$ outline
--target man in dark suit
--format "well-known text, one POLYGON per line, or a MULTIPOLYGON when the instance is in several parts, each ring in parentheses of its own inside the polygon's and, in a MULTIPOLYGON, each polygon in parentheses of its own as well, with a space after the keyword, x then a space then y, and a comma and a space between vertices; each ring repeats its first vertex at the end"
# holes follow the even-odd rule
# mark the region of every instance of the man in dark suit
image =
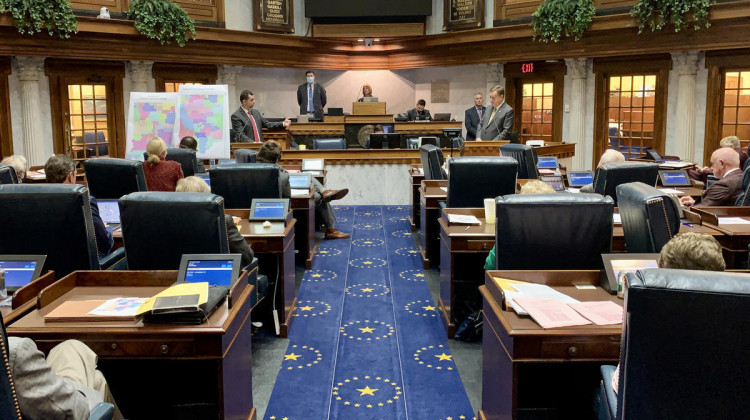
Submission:
POLYGON ((483 104, 484 100, 482 93, 476 93, 474 97, 474 106, 465 111, 465 125, 467 132, 466 140, 471 141, 475 140, 477 136, 477 130, 486 108, 483 104))
POLYGON ((416 107, 408 111, 408 117, 409 121, 425 120, 430 121, 432 120, 429 110, 425 110, 426 103, 424 99, 421 99, 417 101, 416 107))
POLYGON ((493 106, 485 111, 477 133, 476 141, 489 140, 503 140, 508 139, 513 127, 514 121, 514 110, 504 101, 504 88, 499 85, 495 85, 490 91, 490 103, 493 106))
POLYGON ((264 118, 258 110, 253 108, 255 103, 254 100, 254 94, 248 90, 243 90, 240 95, 241 107, 231 115, 232 129, 232 142, 263 142, 263 137, 262 128, 276 128, 287 127, 291 124, 291 120, 287 118, 282 122, 271 122, 264 118))
POLYGON ((299 86, 297 92, 297 100, 300 107, 300 115, 307 114, 314 114, 314 117, 322 120, 324 113, 323 108, 326 106, 327 100, 326 92, 322 85, 315 83, 315 76, 313 71, 309 70, 305 74, 306 78, 306 82, 299 86))
MULTIPOLYGON (((711 157, 711 165, 714 175, 720 180, 715 182, 704 191, 701 197, 701 202, 696 206, 733 206, 738 196, 743 191, 742 186, 743 171, 739 168, 740 160, 739 155, 733 148, 723 147, 716 150, 711 157)), ((692 197, 686 196, 680 199, 682 206, 691 206, 695 205, 695 201, 692 197)))

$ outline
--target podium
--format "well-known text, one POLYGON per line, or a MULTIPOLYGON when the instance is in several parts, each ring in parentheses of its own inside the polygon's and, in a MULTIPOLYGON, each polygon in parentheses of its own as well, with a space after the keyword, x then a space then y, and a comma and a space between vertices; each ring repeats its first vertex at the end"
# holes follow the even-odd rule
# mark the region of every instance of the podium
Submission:
POLYGON ((386 114, 386 102, 352 102, 352 115, 382 115, 386 114))

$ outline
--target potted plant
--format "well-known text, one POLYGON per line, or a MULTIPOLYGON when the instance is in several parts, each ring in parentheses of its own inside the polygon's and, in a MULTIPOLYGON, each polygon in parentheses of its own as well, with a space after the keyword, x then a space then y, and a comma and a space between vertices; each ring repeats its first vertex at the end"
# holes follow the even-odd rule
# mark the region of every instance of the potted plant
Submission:
POLYGON ((73 34, 77 33, 77 22, 71 8, 70 2, 66 0, 36 0, 32 1, 24 0, 0 0, 0 13, 10 12, 19 33, 33 35, 37 33, 41 33, 43 29, 46 29, 50 36, 56 34, 63 38, 68 38, 73 34))
POLYGON ((195 39, 196 34, 194 22, 180 6, 170 0, 131 0, 129 9, 125 12, 128 17, 134 20, 136 29, 142 34, 149 38, 159 40, 163 45, 175 42, 181 47, 190 39, 195 39))
POLYGON ((533 14, 531 25, 534 32, 534 39, 546 42, 557 42, 563 37, 573 37, 576 41, 580 39, 583 33, 590 24, 595 13, 595 7, 592 0, 545 0, 533 14))
POLYGON ((631 15, 637 22, 639 26, 639 33, 642 33, 646 27, 650 28, 652 32, 661 29, 670 23, 674 25, 675 33, 692 25, 694 30, 698 30, 702 27, 709 27, 708 16, 710 6, 715 3, 715 0, 639 0, 637 4, 631 9, 631 15))

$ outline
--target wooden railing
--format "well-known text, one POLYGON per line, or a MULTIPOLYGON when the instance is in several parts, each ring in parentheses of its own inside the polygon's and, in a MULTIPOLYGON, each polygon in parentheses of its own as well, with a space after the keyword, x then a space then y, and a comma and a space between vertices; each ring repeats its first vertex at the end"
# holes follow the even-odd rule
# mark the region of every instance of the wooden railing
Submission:
MULTIPOLYGON (((494 20, 514 20, 530 18, 544 0, 495 0, 494 16, 494 20)), ((636 0, 593 0, 597 10, 602 10, 613 9, 632 6, 636 4, 636 0)))
MULTIPOLYGON (((224 27, 224 0, 172 0, 181 6, 197 24, 210 24, 214 23, 220 27, 224 27)), ((75 10, 99 11, 101 7, 107 7, 111 13, 119 14, 123 12, 129 8, 129 0, 71 0, 71 7, 75 10)))

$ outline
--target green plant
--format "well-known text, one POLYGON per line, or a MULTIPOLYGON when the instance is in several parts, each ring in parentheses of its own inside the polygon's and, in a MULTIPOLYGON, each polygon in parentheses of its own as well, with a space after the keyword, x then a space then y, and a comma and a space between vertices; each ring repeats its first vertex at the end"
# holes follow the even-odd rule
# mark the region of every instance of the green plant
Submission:
POLYGON ((531 25, 534 32, 534 39, 546 42, 557 42, 563 37, 573 37, 576 41, 580 39, 583 33, 590 24, 593 19, 595 12, 595 7, 592 0, 545 0, 533 14, 531 25))
POLYGON ((642 33, 646 27, 650 27, 652 32, 661 29, 670 22, 674 25, 675 33, 692 25, 693 29, 697 30, 703 27, 709 27, 708 17, 710 5, 717 3, 715 0, 639 0, 637 4, 631 9, 631 16, 639 23, 639 33, 642 33))
POLYGON ((50 36, 57 34, 62 38, 68 38, 73 34, 77 33, 77 21, 71 9, 70 1, 66 0, 0 0, 0 14, 7 12, 11 14, 19 33, 33 35, 37 33, 41 33, 43 29, 46 29, 50 36))
POLYGON ((196 34, 194 22, 180 6, 170 0, 131 0, 129 9, 125 12, 129 18, 134 19, 136 29, 142 34, 149 38, 158 40, 164 45, 175 41, 181 48, 190 39, 195 39, 196 34))

